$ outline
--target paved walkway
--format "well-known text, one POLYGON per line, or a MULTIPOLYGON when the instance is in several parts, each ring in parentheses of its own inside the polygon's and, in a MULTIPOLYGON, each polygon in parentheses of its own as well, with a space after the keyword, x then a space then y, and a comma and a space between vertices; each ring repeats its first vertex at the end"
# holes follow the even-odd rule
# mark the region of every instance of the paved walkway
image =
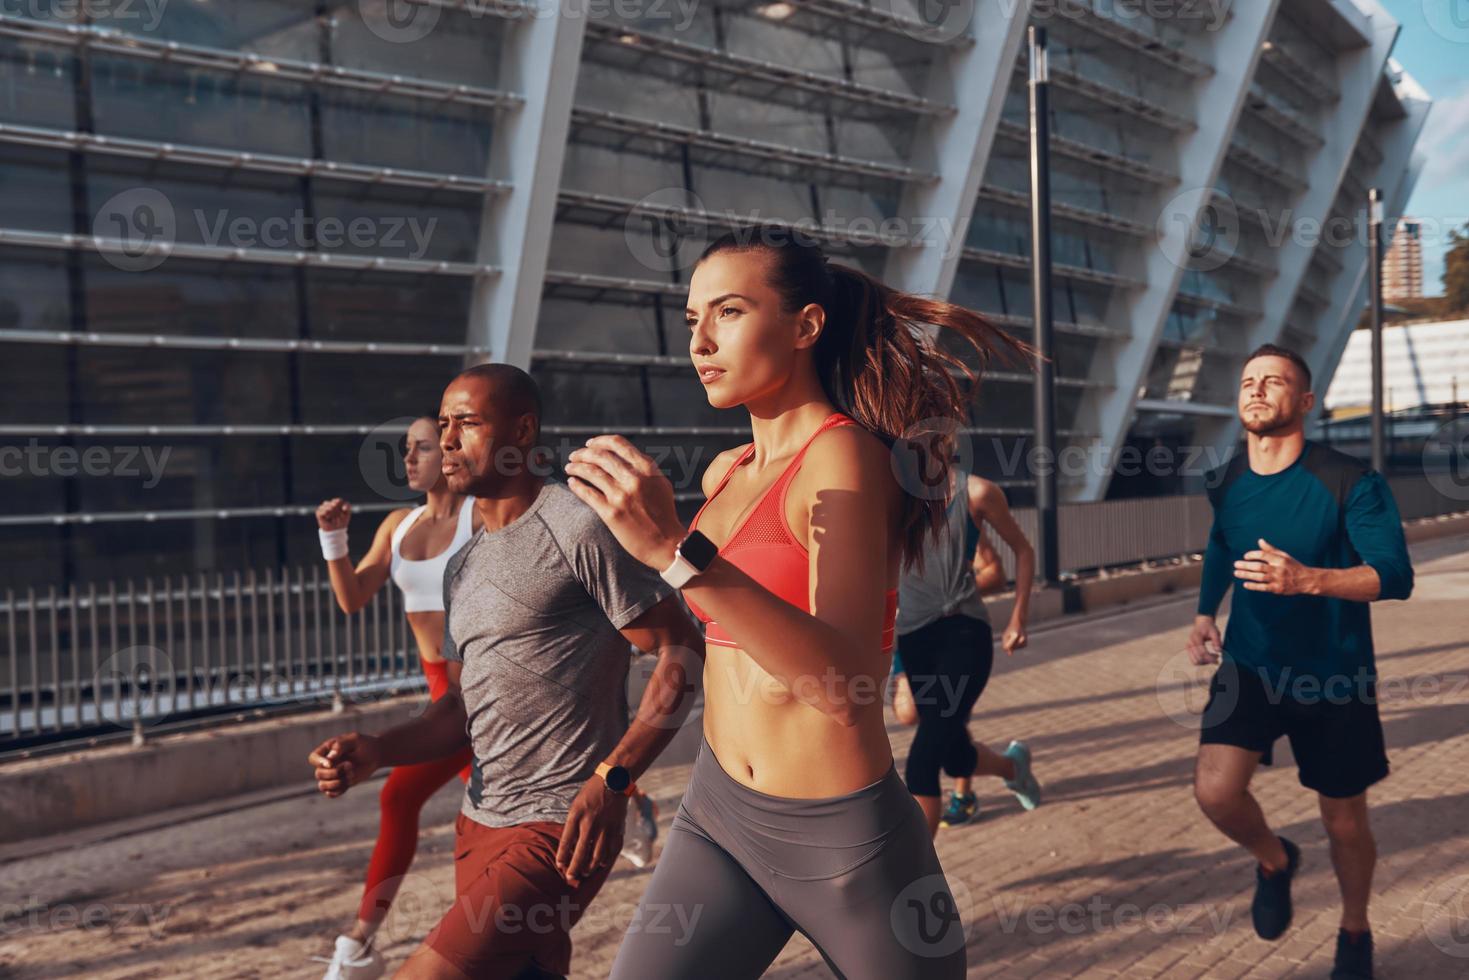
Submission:
MULTIPOLYGON (((1315 804, 1289 765, 1262 770, 1254 788, 1272 822, 1304 847, 1295 926, 1278 944, 1259 942, 1248 923, 1252 863, 1209 826, 1194 805, 1189 785, 1201 689, 1181 650, 1193 609, 1190 595, 1035 633, 1030 650, 1000 662, 971 729, 997 746, 1013 736, 1029 740, 1048 795, 1044 807, 1028 815, 995 784, 980 784, 982 820, 939 835, 939 855, 964 908, 971 977, 1327 977, 1336 929, 1336 887, 1315 804)), ((322 967, 307 958, 328 952, 331 935, 351 919, 376 825, 375 807, 301 796, 0 867, 0 977, 319 977, 322 967)), ((1373 607, 1392 775, 1371 794, 1380 855, 1373 910, 1382 978, 1469 978, 1469 601, 1469 537, 1416 545, 1417 588, 1412 600, 1373 607)), ((427 807, 419 859, 384 931, 387 956, 398 963, 453 896, 449 855, 456 798, 447 788, 427 807)), ((619 865, 590 915, 576 928, 575 978, 603 978, 649 872, 619 865)), ((797 936, 767 975, 780 978, 829 976, 809 944, 797 936)), ((648 782, 667 824, 689 769, 677 764, 658 769, 648 782)), ((892 725, 895 753, 904 755, 912 731, 892 725)))

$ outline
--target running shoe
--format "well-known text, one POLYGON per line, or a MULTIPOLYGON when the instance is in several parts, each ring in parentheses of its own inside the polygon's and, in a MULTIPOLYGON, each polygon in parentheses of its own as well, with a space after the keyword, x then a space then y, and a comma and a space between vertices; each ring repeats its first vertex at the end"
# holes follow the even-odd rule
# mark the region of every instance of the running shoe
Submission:
POLYGON ((1285 932, 1292 920, 1291 883, 1300 865, 1300 851, 1294 843, 1283 837, 1278 837, 1288 857, 1287 867, 1267 875, 1261 866, 1256 867, 1257 885, 1252 904, 1252 922, 1259 938, 1274 941, 1285 932))
POLYGON ((339 935, 335 943, 334 956, 329 960, 324 957, 311 957, 318 962, 325 962, 329 964, 322 980, 375 980, 385 974, 385 962, 377 951, 348 936, 339 935))
POLYGON ((1373 980, 1373 941, 1370 931, 1358 935, 1354 937, 1344 929, 1339 929, 1333 972, 1330 975, 1331 980, 1373 980))
POLYGON ((1030 749, 1023 741, 1013 740, 1002 754, 1013 761, 1017 777, 1013 780, 1004 780, 1005 787, 1014 794, 1025 810, 1031 811, 1040 805, 1042 797, 1041 787, 1032 770, 1030 749))
POLYGON ((621 855, 638 869, 646 867, 653 857, 653 845, 657 836, 657 807, 647 795, 638 795, 634 799, 638 812, 628 825, 621 855))
POLYGON ((947 806, 942 815, 940 821, 940 827, 953 827, 967 823, 974 819, 977 813, 977 798, 974 793, 960 794, 951 792, 947 806))

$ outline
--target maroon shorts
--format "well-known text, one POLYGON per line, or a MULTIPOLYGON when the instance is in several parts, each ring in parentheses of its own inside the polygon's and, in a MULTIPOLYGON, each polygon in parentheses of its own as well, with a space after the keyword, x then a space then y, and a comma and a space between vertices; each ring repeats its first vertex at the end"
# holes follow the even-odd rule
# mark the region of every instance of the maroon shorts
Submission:
POLYGON ((454 856, 456 895, 454 903, 424 942, 472 977, 512 977, 531 967, 562 977, 570 973, 571 930, 607 878, 611 867, 597 871, 575 888, 567 884, 554 865, 563 825, 551 822, 535 822, 500 828, 487 827, 460 813, 455 822, 456 838, 454 856))

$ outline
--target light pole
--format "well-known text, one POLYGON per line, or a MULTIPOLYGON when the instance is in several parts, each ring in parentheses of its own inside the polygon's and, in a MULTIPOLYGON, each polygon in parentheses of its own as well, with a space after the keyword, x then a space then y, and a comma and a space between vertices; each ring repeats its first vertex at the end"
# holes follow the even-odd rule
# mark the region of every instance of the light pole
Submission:
POLYGON ((1052 290, 1049 155, 1049 79, 1046 30, 1032 25, 1029 29, 1029 110, 1031 194, 1032 204, 1031 225, 1034 345, 1038 354, 1034 387, 1034 447, 1039 469, 1036 475, 1037 543, 1040 581, 1054 586, 1059 579, 1057 492, 1057 462, 1055 448, 1052 290))
POLYGON ((1369 274, 1371 310, 1371 464, 1373 469, 1380 473, 1384 473, 1385 453, 1383 400, 1383 359, 1382 344, 1383 308, 1382 285, 1382 238, 1383 216, 1382 193, 1378 187, 1369 190, 1369 274))

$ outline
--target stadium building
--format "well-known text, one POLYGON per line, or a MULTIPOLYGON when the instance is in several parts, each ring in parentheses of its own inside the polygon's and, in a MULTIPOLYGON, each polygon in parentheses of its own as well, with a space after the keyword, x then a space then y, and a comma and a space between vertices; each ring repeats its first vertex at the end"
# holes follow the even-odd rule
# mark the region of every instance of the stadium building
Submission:
MULTIPOLYGON (((406 499, 390 462, 407 419, 435 411, 443 383, 467 358, 525 365, 545 387, 547 440, 568 447, 604 430, 624 433, 658 453, 686 506, 699 497, 698 475, 718 451, 745 440, 746 417, 710 410, 689 365, 682 312, 691 261, 712 236, 760 221, 792 224, 819 238, 832 254, 908 291, 951 297, 1025 338, 1031 325, 1026 26, 1047 27, 1051 87, 1055 354, 1058 440, 1088 462, 1060 474, 1065 501, 1193 490, 1189 478, 1120 468, 1126 447, 1229 451, 1240 435, 1233 399, 1242 355, 1266 340, 1301 349, 1324 393, 1367 296, 1363 213, 1369 187, 1383 187, 1389 228, 1404 208, 1420 166, 1413 152, 1430 100, 1391 56, 1399 27, 1376 0, 1294 0, 1179 4, 1116 0, 964 0, 946 5, 846 0, 551 0, 28 2, 0 6, 0 440, 4 585, 67 584, 126 576, 317 562, 310 512, 321 498, 347 496, 368 516, 406 499)), ((1026 365, 992 372, 971 421, 972 465, 1027 501, 1032 389, 1026 365)))

